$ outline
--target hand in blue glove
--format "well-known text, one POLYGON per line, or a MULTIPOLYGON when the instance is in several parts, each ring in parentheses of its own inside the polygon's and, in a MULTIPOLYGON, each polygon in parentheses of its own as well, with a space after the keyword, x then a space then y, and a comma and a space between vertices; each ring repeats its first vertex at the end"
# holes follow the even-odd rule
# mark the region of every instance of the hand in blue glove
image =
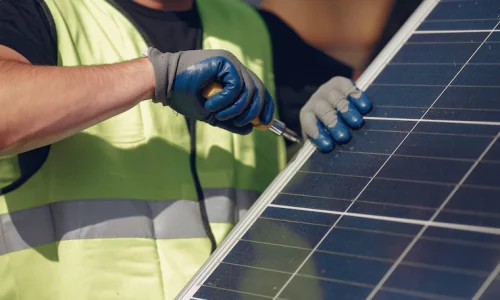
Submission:
POLYGON ((322 152, 328 153, 334 149, 335 142, 341 144, 346 143, 351 137, 348 126, 355 129, 362 127, 364 123, 362 115, 367 113, 371 110, 372 105, 365 92, 359 90, 350 79, 343 77, 335 77, 321 86, 311 97, 300 111, 300 120, 304 138, 307 136, 316 146, 322 152))
POLYGON ((203 50, 183 51, 175 53, 162 53, 154 48, 148 48, 147 55, 152 63, 155 75, 155 94, 153 100, 169 107, 188 118, 203 121, 238 134, 249 134, 253 128, 251 121, 258 117, 263 125, 267 125, 272 121, 274 110, 274 104, 269 93, 259 78, 242 64, 237 58, 228 51, 220 50, 203 50), (203 90, 211 82, 218 82, 224 87, 221 92, 207 99, 202 96, 203 90))

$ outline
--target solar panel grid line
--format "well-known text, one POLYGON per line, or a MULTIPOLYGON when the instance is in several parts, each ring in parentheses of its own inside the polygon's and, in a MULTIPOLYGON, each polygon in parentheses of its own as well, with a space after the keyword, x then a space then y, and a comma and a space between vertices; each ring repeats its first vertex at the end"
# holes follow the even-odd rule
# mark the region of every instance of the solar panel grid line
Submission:
MULTIPOLYGON (((281 195, 287 195, 301 197, 314 198, 338 201, 350 202, 351 200, 346 198, 342 198, 324 197, 312 195, 305 195, 282 192, 281 195)), ((398 207, 403 207, 417 209, 425 209, 432 210, 433 212, 434 209, 430 207, 413 205, 403 204, 390 203, 390 205, 398 207)), ((299 210, 302 208, 299 206, 291 206, 276 204, 270 204, 269 208, 270 207, 274 207, 270 205, 276 205, 276 207, 290 207, 290 210, 291 209, 295 208, 299 210)), ((315 209, 319 210, 316 212, 323 212, 336 211, 334 210, 328 210, 324 209, 310 208, 311 209, 315 209)), ((371 201, 363 200, 358 200, 358 202, 369 203, 373 204, 377 204, 379 203, 371 201)), ((416 181, 411 181, 414 182, 416 181)), ((425 183, 427 182, 422 182, 425 183)))
MULTIPOLYGON (((492 20, 496 21, 499 19, 495 18, 481 18, 477 19, 447 19, 446 21, 454 22, 455 21, 477 21, 492 20)), ((440 22, 443 20, 429 20, 425 21, 430 23, 433 22, 440 22)), ((445 2, 447 1, 443 1, 441 2, 445 2)))
POLYGON ((494 270, 491 273, 483 284, 476 293, 471 300, 479 300, 486 290, 495 279, 498 275, 500 272, 500 263, 498 263, 498 264, 494 270))
MULTIPOLYGON (((469 41, 451 42, 453 41, 447 42, 410 42, 410 41, 405 44, 407 45, 440 45, 459 44, 473 44, 478 43, 473 41, 469 41)), ((500 43, 500 41, 491 41, 487 43, 497 44, 495 43, 500 43)), ((486 33, 490 31, 487 31, 483 33, 486 33)))
POLYGON ((490 275, 490 274, 485 272, 479 271, 474 271, 464 270, 457 268, 442 267, 433 265, 419 263, 408 261, 404 261, 400 263, 403 265, 422 268, 424 268, 431 269, 441 271, 446 271, 450 273, 454 273, 463 274, 481 277, 486 277, 490 275))
MULTIPOLYGON (((431 65, 444 66, 448 66, 452 65, 456 66, 459 64, 457 63, 402 63, 392 62, 394 63, 390 63, 390 65, 397 65, 401 66, 410 65, 431 65)), ((499 65, 500 63, 470 63, 467 65, 499 65)))
MULTIPOLYGON (((415 155, 393 154, 392 157, 401 158, 406 158, 423 159, 440 161, 463 162, 474 162, 474 159, 459 158, 426 156, 420 155, 415 155)), ((387 180, 401 182, 417 183, 437 185, 450 186, 454 186, 453 183, 446 182, 442 182, 435 180, 431 181, 419 180, 415 180, 377 176, 376 179, 387 180)), ((301 171, 303 170, 297 172, 297 173, 322 175, 339 176, 350 178, 371 179, 375 179, 371 176, 358 175, 335 173, 330 173, 310 171, 301 171)), ((463 184, 463 186, 472 187, 479 189, 500 190, 500 187, 483 186, 474 184, 463 184)), ((386 156, 390 156, 383 154, 378 153, 358 152, 352 152, 358 154, 371 155, 386 156)), ((289 193, 280 193, 285 194, 297 196, 314 197, 314 195, 299 194, 289 193)), ((349 198, 328 198, 332 200, 345 201, 351 201, 349 198)), ((492 160, 483 160, 483 162, 488 162, 494 164, 500 164, 500 162, 492 160)), ((412 206, 415 208, 419 208, 418 206, 412 206)), ((346 153, 352 153, 350 152, 343 152, 346 153)), ((415 132, 411 133, 415 135, 415 132)), ((424 208, 426 207, 419 207, 424 208)))
POLYGON ((389 288, 384 290, 388 291, 399 294, 399 295, 419 297, 419 300, 421 296, 425 299, 434 300, 463 300, 463 298, 450 297, 434 295, 426 293, 421 292, 409 291, 398 289, 393 288, 389 288))
MULTIPOLYGON (((197 275, 181 294, 192 295, 199 289, 219 264, 224 264, 228 263, 224 259, 238 242, 246 231, 257 221, 268 204, 270 204, 292 177, 296 173, 300 170, 305 161, 314 153, 314 148, 308 141, 299 154, 294 160, 272 185, 278 184, 269 189, 263 194, 246 219, 237 226, 219 249, 210 260, 197 275)), ((357 84, 362 89, 367 88, 368 84, 375 79, 378 75, 392 59, 392 58, 399 50, 413 30, 423 19, 426 15, 437 3, 437 1, 426 0, 420 7, 418 12, 414 14, 410 20, 384 50, 358 81, 357 84), (424 11, 427 4, 428 11, 424 11), (415 24, 410 24, 412 20, 415 24)), ((367 120, 381 121, 414 122, 429 124, 449 124, 449 123, 462 125, 491 126, 499 126, 500 122, 480 121, 460 121, 436 119, 422 119, 424 115, 420 118, 394 118, 366 117, 367 120)), ((459 298, 426 293, 421 293, 403 289, 398 292, 398 288, 390 287, 383 287, 381 291, 392 291, 408 295, 419 296, 429 299, 457 299, 459 298)), ((238 294, 225 294, 219 297, 232 299, 238 294)), ((442 128, 436 132, 454 132, 454 130, 442 128)), ((219 286, 217 285, 213 288, 221 289, 228 285, 219 286)), ((270 299, 271 297, 263 295, 260 299, 270 299)), ((211 300, 215 296, 209 296, 203 293, 199 295, 205 295, 211 300)), ((469 231, 476 227, 463 227, 469 231)), ((468 133, 471 129, 465 128, 463 132, 468 133)), ((411 134, 413 131, 404 130, 403 132, 411 134)), ((386 218, 382 216, 373 215, 374 219, 379 217, 386 218)), ((445 222, 438 222, 435 224, 450 224, 445 222)), ((486 133, 492 131, 483 129, 482 132, 486 133)), ((411 130, 414 130, 418 124, 414 124, 411 130)), ((382 85, 374 82, 371 86, 382 85)), ((273 208, 274 203, 267 206, 269 208, 273 208)), ((437 226, 430 226, 430 228, 440 228, 437 226)), ((380 129, 386 126, 377 126, 376 127, 380 129)), ((238 293, 246 293, 239 289, 238 293)), ((442 87, 450 86, 448 85, 438 85, 442 87)), ((289 222, 294 222, 287 219, 283 219, 289 222)), ((494 31, 487 30, 490 34, 494 31)), ((366 218, 366 213, 361 217, 366 218)), ((419 127, 419 131, 425 128, 419 127)), ((483 276, 488 273, 482 272, 483 276)), ((193 299, 191 298, 179 298, 182 299, 193 299)), ((478 226, 481 231, 483 227, 478 226)), ((434 104, 439 99, 435 99, 434 104)), ((252 265, 245 266, 251 268, 252 265)), ((458 32, 454 29, 453 33, 458 32)), ((418 223, 423 220, 417 220, 418 223)), ((494 231, 498 228, 492 228, 494 231)), ((305 274, 299 274, 300 277, 305 274)), ((427 108, 432 108, 432 105, 427 108)))
MULTIPOLYGON (((432 222, 430 226, 431 227, 450 229, 455 229, 464 231, 477 232, 498 235, 498 231, 495 228, 479 226, 472 226, 460 227, 453 223, 432 222)), ((428 236, 420 237, 427 240, 453 244, 487 248, 496 250, 500 250, 500 244, 494 244, 474 242, 452 239, 436 238, 428 236)), ((348 216, 378 220, 393 222, 397 222, 403 219, 400 223, 407 224, 411 224, 425 226, 427 221, 411 219, 396 218, 394 221, 390 216, 388 220, 384 217, 380 218, 375 215, 359 215, 347 213, 344 215, 348 216)), ((361 231, 373 233, 378 233, 388 235, 407 237, 413 237, 413 235, 387 232, 374 230, 366 230, 341 226, 336 226, 338 228, 355 231, 361 231)), ((242 238, 240 241, 255 243, 259 244, 279 246, 287 248, 291 248, 303 250, 309 250, 309 248, 286 245, 282 245, 270 242, 265 242, 246 239, 242 238)), ((326 250, 319 250, 317 251, 332 253, 345 256, 356 257, 368 257, 366 256, 348 253, 344 253, 326 250)), ((335 212, 310 209, 309 211, 321 213, 335 214, 335 212)), ((372 257, 369 259, 375 259, 377 260, 394 262, 396 260, 372 257)), ((304 224, 313 224, 311 223, 297 222, 304 224)))
MULTIPOLYGON (((426 299, 435 300, 463 300, 459 298, 442 296, 419 292, 390 288, 385 289, 388 291, 392 291, 406 296, 422 296, 428 298, 426 299)), ((327 281, 337 282, 340 283, 353 285, 356 286, 369 288, 373 288, 373 286, 368 284, 364 284, 339 280, 328 278, 320 278, 327 281)), ((305 277, 312 277, 310 276, 304 275, 300 275, 300 276, 305 277)), ((277 300, 283 299, 281 298, 277 298, 277 300)))
POLYGON ((450 120, 428 119, 421 119, 407 118, 379 117, 375 117, 365 116, 364 119, 366 120, 397 121, 418 122, 435 123, 439 123, 460 124, 477 125, 481 125, 500 126, 500 122, 482 121, 478 121, 456 120, 450 120))
POLYGON ((427 221, 415 219, 391 217, 387 216, 363 214, 359 213, 353 213, 346 211, 341 212, 337 211, 329 210, 316 209, 312 208, 296 207, 274 204, 269 204, 268 207, 272 207, 291 210, 305 211, 312 212, 344 216, 377 220, 399 223, 419 225, 424 226, 459 230, 497 235, 500 235, 500 228, 460 224, 454 223, 438 222, 430 220, 427 221))
MULTIPOLYGON (((361 190, 355 198, 351 203, 346 209, 345 212, 348 212, 349 210, 364 192, 365 190, 386 165, 391 158, 403 144, 417 126, 419 121, 424 118, 425 114, 430 110, 433 104, 437 102, 446 89, 446 87, 438 97, 419 120, 418 119, 416 123, 399 144, 393 151, 389 157, 385 161, 373 176, 371 176, 368 182, 361 190)), ((292 275, 285 283, 278 292, 272 300, 276 300, 283 292, 288 286, 293 279, 307 262, 322 243, 339 222, 341 221, 342 215, 341 215, 320 240, 311 251, 307 257, 303 261, 292 275)), ((450 83, 457 77, 460 72, 455 75, 450 83)))
MULTIPOLYGON (((422 292, 401 289, 389 287, 383 287, 382 290, 384 291, 388 291, 402 295, 408 296, 423 297, 426 299, 435 300, 462 300, 466 298, 438 295, 422 292)), ((373 288, 374 286, 372 285, 342 280, 323 277, 317 277, 301 274, 299 277, 325 280, 326 281, 339 283, 354 286, 366 288, 373 288)), ((234 290, 226 289, 220 289, 222 290, 241 293, 245 295, 249 295, 258 297, 260 299, 271 299, 273 298, 265 295, 260 295, 243 292, 234 290)), ((195 298, 195 300, 208 300, 201 298, 195 298)), ((286 300, 283 298, 277 298, 277 300, 286 300)), ((250 267, 254 269, 258 269, 260 268, 250 267)), ((210 288, 212 287, 204 286, 206 288, 210 288)), ((222 264, 228 264, 227 262, 222 264)))
MULTIPOLYGON (((490 32, 482 33, 423 35, 413 35, 390 64, 393 68, 383 80, 378 80, 370 85, 369 94, 381 101, 375 108, 371 115, 375 117, 410 117, 419 116, 423 109, 427 106, 432 94, 441 90, 445 80, 423 80, 421 72, 426 68, 433 65, 431 76, 438 76, 441 68, 449 75, 455 74, 454 70, 464 62, 490 32), (406 66, 410 66, 408 72, 417 71, 417 76, 404 76, 403 82, 396 80, 395 75, 403 72, 406 66), (381 98, 392 91, 392 95, 413 95, 405 102, 398 102, 398 97, 389 95, 386 99, 381 98), (389 86, 398 86, 398 88, 389 88, 389 86), (447 43, 439 43, 440 40, 447 43), (417 82, 411 82, 412 78, 417 82), (429 87, 430 93, 425 87, 429 87)), ((496 100, 496 95, 500 94, 500 81, 490 78, 496 78, 495 73, 499 72, 500 54, 500 48, 498 42, 500 38, 500 32, 494 32, 481 48, 473 60, 468 62, 464 75, 459 77, 426 117, 430 119, 447 119, 477 121, 498 121, 500 117, 500 102, 496 100)))
POLYGON ((498 9, 500 6, 497 0, 463 1, 447 1, 443 0, 440 6, 435 9, 417 30, 452 30, 475 29, 492 29, 498 19, 498 9))
MULTIPOLYGON (((446 87, 446 85, 438 84, 408 84, 410 83, 400 84, 380 83, 373 83, 372 82, 371 87, 376 86, 374 87, 378 86, 401 87, 405 87, 403 86, 410 87, 427 87, 431 88, 436 87, 446 87)), ((487 89, 488 88, 492 89, 496 89, 499 87, 497 86, 489 86, 469 85, 452 85, 453 87, 464 88, 483 88, 487 89)), ((413 106, 408 106, 411 107, 413 106)))
MULTIPOLYGON (((437 270, 444 270, 450 272, 455 272, 463 274, 468 274, 486 278, 495 272, 489 273, 491 272, 478 271, 470 270, 466 270, 455 268, 436 266, 422 263, 407 261, 400 263, 402 264, 412 266, 437 270)), ((392 263, 396 260, 373 257, 351 254, 322 250, 317 250, 320 252, 342 256, 346 257, 359 258, 368 260, 372 260, 392 263)), ((223 264, 227 264, 253 268, 258 269, 291 274, 291 273, 283 271, 279 271, 271 269, 252 266, 248 266, 234 263, 223 262, 223 264)), ((285 246, 271 243, 259 242, 248 240, 243 239, 239 241, 244 241, 256 243, 261 243, 266 245, 270 245, 286 247, 295 248, 305 250, 309 250, 305 248, 301 248, 290 246, 285 246)), ((471 245, 466 242, 464 243, 467 245, 471 245)), ((344 227, 344 229, 353 229, 344 227)), ((338 229, 343 227, 337 226, 338 229)), ((409 236, 407 235, 401 235, 404 236, 409 236)), ((388 234, 383 232, 382 232, 384 234, 388 234)))
POLYGON ((470 88, 498 88, 498 86, 491 86, 483 85, 485 86, 473 85, 453 85, 453 87, 457 87, 470 88))
MULTIPOLYGON (((271 204, 267 207, 281 208, 291 210, 310 212, 324 213, 336 215, 344 215, 361 218, 374 219, 411 224, 417 224, 424 225, 425 220, 408 217, 400 218, 389 216, 385 216, 373 215, 365 213, 349 213, 333 210, 335 209, 323 209, 311 207, 292 206, 288 205, 275 204, 271 204)), ((457 223, 445 222, 439 222, 435 227, 447 228, 459 230, 496 234, 498 228, 485 225, 466 225, 457 223), (453 225, 441 225, 443 224, 451 224, 453 225), (455 226, 452 224, 459 224, 455 226)), ((473 211, 460 209, 446 208, 442 211, 459 215, 464 215, 478 217, 495 218, 493 219, 500 220, 500 214, 492 212, 473 211)), ((387 207, 397 207, 405 209, 422 210, 420 211, 434 212, 436 208, 427 206, 420 206, 408 204, 402 204, 386 202, 382 203, 387 207)), ((349 202, 352 200, 345 199, 311 196, 310 195, 286 194, 288 195, 304 197, 304 201, 311 198, 322 198, 326 200, 333 201, 349 202)), ((380 205, 380 202, 361 200, 358 199, 357 202, 364 204, 380 205)), ((471 185, 462 184, 462 187, 470 187, 476 189, 484 189, 484 187, 471 185)), ((455 185, 449 184, 447 186, 453 186, 455 185)), ((498 188, 494 191, 500 191, 498 188)), ((414 183, 416 181, 408 181, 414 183)))
POLYGON ((500 30, 498 29, 493 30, 483 29, 477 30, 418 30, 413 33, 416 34, 436 34, 455 33, 488 33, 493 31, 494 32, 500 32, 500 30))
MULTIPOLYGON (((425 225, 414 238, 402 253, 373 290, 366 299, 371 300, 376 294, 384 284, 401 262, 411 250, 428 227, 428 225, 425 225)), ((450 194, 443 202, 433 215, 429 221, 435 220, 439 214, 452 198, 461 186, 467 179, 480 162, 486 155, 493 146, 500 136, 500 131, 495 138, 487 147, 476 161, 463 177, 450 194)))
POLYGON ((442 296, 434 295, 426 293, 418 292, 411 291, 411 292, 399 289, 393 288, 384 288, 385 291, 388 291, 402 295, 420 297, 417 299, 423 299, 421 298, 432 300, 464 300, 463 298, 451 297, 442 296))
MULTIPOLYGON (((440 159, 441 160, 466 161, 473 161, 473 159, 459 158, 436 157, 428 156, 416 155, 394 154, 393 156, 401 157, 414 158, 440 159)), ((312 173, 330 175, 337 175, 357 177, 366 178, 370 178, 369 176, 355 175, 338 174, 334 173, 329 173, 309 171, 299 171, 305 173, 312 173)), ((354 153, 361 154, 373 155, 384 156, 388 156, 380 153, 372 152, 366 152, 360 151, 354 153)), ((426 181, 411 180, 411 182, 432 183, 451 185, 448 183, 441 183, 433 181, 432 182, 426 181)), ((377 177, 380 179, 397 180, 406 181, 403 179, 394 179, 381 177, 377 177)), ((338 153, 352 153, 345 151, 346 152, 338 151, 338 153)), ((382 131, 385 132, 401 132, 399 131, 382 131)), ((445 134, 434 134, 437 135, 442 136, 445 134)), ((414 131, 413 134, 419 134, 414 131)), ((421 133, 427 135, 427 133, 421 133)), ((447 135, 453 135, 452 133, 447 135)))
POLYGON ((190 299, 202 285, 205 280, 230 251, 245 232, 254 222, 272 200, 285 185, 288 181, 300 168, 303 164, 313 153, 315 149, 312 143, 306 141, 304 146, 300 149, 296 156, 278 176, 273 181, 247 213, 247 216, 236 225, 231 232, 199 270, 181 292, 177 295, 175 299, 190 299))
MULTIPOLYGON (((344 214, 340 214, 340 216, 324 235, 314 247, 299 266, 296 270, 289 278, 274 297, 273 300, 276 300, 283 292, 298 273, 312 256, 317 250, 322 243, 339 222, 344 214)), ((374 175, 370 179, 370 180, 351 203, 344 212, 345 214, 349 210, 363 192, 382 169, 388 161, 390 159, 388 158, 374 175)), ((398 146, 394 152, 400 147, 406 138, 398 145, 398 146)), ((269 207, 280 207, 270 204, 269 207)))
MULTIPOLYGON (((386 291, 390 291, 402 295, 408 296, 412 296, 425 297, 425 299, 436 300, 463 300, 464 298, 446 296, 438 295, 422 292, 393 288, 388 287, 384 287, 383 290, 386 291)), ((321 279, 322 280, 344 284, 354 286, 368 288, 373 288, 374 286, 372 285, 342 280, 323 277, 317 277, 301 274, 298 276, 305 278, 321 279)), ((222 290, 241 293, 245 295, 249 295, 258 297, 260 299, 273 299, 270 296, 253 294, 234 290, 226 289, 220 289, 222 290)), ((202 298, 194 298, 197 300, 207 300, 202 298)), ((287 300, 284 298, 278 298, 275 300, 287 300)), ((260 269, 255 267, 250 267, 253 269, 260 269)), ((206 288, 211 288, 208 286, 203 286, 206 288)), ((224 262, 223 264, 229 264, 224 262)))
MULTIPOLYGON (((296 156, 271 184, 248 213, 246 218, 240 222, 212 255, 210 259, 202 267, 183 290, 179 294, 175 299, 187 299, 194 295, 201 286, 204 281, 224 258, 239 239, 252 224, 285 185, 301 167, 304 163, 315 151, 315 147, 307 140, 305 144, 296 156)), ((425 0, 400 30, 382 51, 376 59, 359 78, 357 82, 358 87, 362 89, 366 88, 369 84, 380 72, 411 34, 414 29, 432 9, 438 2, 438 0, 425 0)))
MULTIPOLYGON (((472 275, 486 278, 492 276, 495 272, 490 273, 488 272, 470 270, 466 270, 455 268, 444 267, 431 265, 422 263, 407 261, 401 262, 401 264, 409 266, 413 266, 423 268, 438 270, 442 270, 450 272, 456 272, 456 273, 472 275)), ((358 255, 354 255, 338 252, 328 251, 322 250, 318 250, 318 252, 327 253, 346 257, 359 258, 369 260, 371 260, 394 263, 394 260, 388 259, 358 255)), ((250 266, 252 268, 270 271, 277 272, 276 270, 250 266)), ((235 266, 249 267, 249 266, 238 264, 233 263, 223 262, 224 264, 237 265, 235 266)), ((268 245, 283 246, 276 244, 270 244, 268 245)), ((344 229, 348 229, 346 226, 344 229)), ((248 242, 254 242, 253 240, 248 242)), ((286 271, 281 273, 287 273, 286 271)), ((341 228, 340 226, 336 228, 341 228)), ((350 283, 355 283, 354 281, 350 283)), ((374 285, 370 287, 375 287, 374 285)))
MULTIPOLYGON (((427 227, 423 227, 419 233, 407 247, 398 259, 396 263, 392 266, 386 274, 381 280, 377 286, 370 294, 367 299, 372 299, 378 291, 383 285, 389 277, 399 264, 409 252, 426 229, 427 227)), ((478 164, 481 159, 485 156, 487 152, 493 145, 498 139, 498 135, 490 144, 471 168, 466 174, 455 188, 432 217, 431 220, 434 220, 437 216, 450 200, 459 188, 465 181, 472 171, 478 164)), ((479 47, 475 50, 471 56, 458 72, 453 78, 445 89, 455 80, 468 63, 474 56, 484 44, 493 33, 493 30, 491 30, 487 37, 483 41, 479 47)), ((439 99, 444 92, 444 90, 438 97, 438 98, 433 104, 439 99)), ((496 27, 500 24, 498 21, 496 27)))
MULTIPOLYGON (((481 111, 485 109, 477 108, 472 108, 448 107, 433 107, 433 109, 442 109, 440 110, 447 109, 464 110, 471 111, 481 111)), ((399 108, 402 106, 388 105, 379 105, 378 108, 399 108)), ((428 107, 423 106, 407 106, 413 108, 417 108, 424 109, 428 107)), ((500 111, 500 109, 491 109, 488 111, 500 111)))
MULTIPOLYGON (((447 85, 439 84, 411 84, 407 83, 403 84, 392 83, 372 83, 371 86, 400 86, 419 87, 444 87, 447 85)), ((453 85, 454 87, 458 87, 477 88, 498 88, 498 86, 489 86, 469 85, 453 85)))
MULTIPOLYGON (((416 123, 403 139, 368 182, 361 190, 356 197, 347 208, 345 212, 347 212, 355 203, 374 179, 381 171, 406 140, 421 121, 445 92, 451 84, 460 74, 467 64, 474 56, 493 32, 491 30, 490 33, 462 66, 448 84, 429 107, 427 109, 420 119, 418 119, 416 123)), ((276 300, 283 292, 294 278, 315 252, 330 233, 340 221, 342 216, 337 219, 337 220, 320 240, 303 262, 299 266, 292 276, 285 283, 272 300, 276 300)), ((387 278, 385 276, 368 297, 367 300, 371 300, 385 282, 395 268, 399 265, 397 260, 393 267, 389 270, 387 278)), ((437 215, 448 202, 456 191, 472 171, 472 167, 462 180, 455 188, 451 195, 445 200, 440 208, 433 216, 431 220, 435 219, 437 215)), ((401 256, 399 263, 411 249, 418 239, 416 237, 401 256)), ((485 157, 487 150, 492 147, 494 143, 498 138, 497 136, 480 158, 485 157)), ((417 237, 422 234, 426 227, 424 227, 417 237)), ((478 163, 480 159, 473 165, 475 167, 478 163)), ((500 24, 498 21, 497 26, 500 24)))

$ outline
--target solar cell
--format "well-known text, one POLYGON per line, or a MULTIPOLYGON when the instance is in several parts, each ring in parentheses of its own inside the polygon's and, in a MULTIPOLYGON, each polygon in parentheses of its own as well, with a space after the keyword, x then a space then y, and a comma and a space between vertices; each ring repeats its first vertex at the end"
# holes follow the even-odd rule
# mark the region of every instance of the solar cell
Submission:
POLYGON ((449 0, 442 0, 421 24, 418 29, 419 30, 486 30, 495 28, 498 22, 498 17, 500 14, 500 1, 496 0, 467 0, 463 1, 449 0))
POLYGON ((183 299, 277 299, 500 299, 500 29, 500 0, 426 0, 357 83, 366 90, 375 105, 363 128, 354 132, 352 140, 327 155, 314 151, 312 144, 307 143, 295 159, 267 190, 244 221, 239 225, 179 297, 183 299))

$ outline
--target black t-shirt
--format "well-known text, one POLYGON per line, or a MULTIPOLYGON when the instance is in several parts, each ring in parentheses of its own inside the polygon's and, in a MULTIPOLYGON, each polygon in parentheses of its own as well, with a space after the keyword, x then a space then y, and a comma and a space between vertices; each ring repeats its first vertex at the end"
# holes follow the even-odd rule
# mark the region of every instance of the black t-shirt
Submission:
MULTIPOLYGON (((270 34, 273 51, 273 64, 276 88, 276 99, 278 106, 280 118, 291 129, 300 134, 299 111, 316 89, 331 78, 335 76, 351 77, 353 72, 350 68, 304 42, 291 28, 275 15, 269 12, 258 10, 268 28, 270 34)), ((57 42, 50 25, 51 18, 50 13, 41 0, 0 0, 0 44, 13 49, 22 55, 33 64, 40 65, 57 65, 57 42)), ((114 0, 110 3, 115 5, 135 23, 157 49, 163 52, 175 52, 200 48, 202 32, 201 20, 195 4, 191 10, 182 12, 167 12, 150 9, 142 6, 130 0, 114 0)), ((19 157, 23 173, 33 173, 40 165, 48 152, 48 146, 38 150, 25 153, 19 157)))

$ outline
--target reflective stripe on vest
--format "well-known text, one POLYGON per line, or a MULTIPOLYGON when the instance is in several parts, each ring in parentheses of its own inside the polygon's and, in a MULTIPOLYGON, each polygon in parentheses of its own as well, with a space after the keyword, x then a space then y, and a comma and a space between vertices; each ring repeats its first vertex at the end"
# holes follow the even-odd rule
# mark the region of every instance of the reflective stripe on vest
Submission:
MULTIPOLYGON (((142 238, 161 239, 206 237, 205 230, 201 222, 196 222, 201 216, 198 202, 189 200, 165 201, 152 201, 125 199, 93 199, 91 200, 77 200, 54 203, 9 214, 0 215, 0 255, 22 250, 64 240, 114 238, 142 238), (191 219, 195 222, 184 222, 191 219)), ((207 210, 208 218, 211 223, 223 223, 236 224, 242 215, 247 211, 258 196, 256 192, 246 191, 207 189, 204 195, 217 195, 205 199, 207 210), (231 199, 237 199, 236 203, 231 199)))

